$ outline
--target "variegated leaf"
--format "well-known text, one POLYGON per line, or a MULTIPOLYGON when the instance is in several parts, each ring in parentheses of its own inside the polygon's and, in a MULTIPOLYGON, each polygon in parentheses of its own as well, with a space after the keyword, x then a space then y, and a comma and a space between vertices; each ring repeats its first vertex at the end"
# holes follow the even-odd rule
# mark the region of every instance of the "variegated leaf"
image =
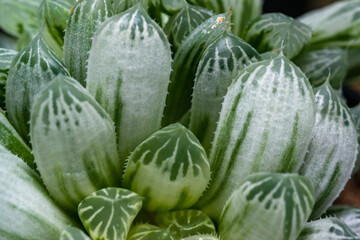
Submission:
POLYGON ((219 232, 221 239, 254 240, 288 240, 295 239, 299 235, 309 216, 310 216, 315 199, 315 193, 310 181, 306 178, 295 174, 259 173, 249 176, 240 182, 239 187, 231 196, 226 204, 221 216, 219 223, 219 232))
POLYGON ((64 41, 64 61, 71 75, 84 86, 87 85, 85 81, 87 73, 87 63, 92 42, 94 35, 100 24, 108 18, 113 15, 112 6, 110 0, 82 0, 78 1, 70 15, 67 23, 64 41))
POLYGON ((358 145, 357 140, 357 131, 350 112, 348 108, 339 95, 333 90, 328 81, 314 90, 315 94, 316 112, 316 120, 312 135, 311 141, 302 166, 299 172, 310 179, 314 186, 316 193, 316 203, 311 218, 315 219, 321 216, 337 197, 343 189, 350 176, 355 163, 358 145))
POLYGON ((16 56, 17 52, 17 51, 12 50, 8 49, 0 48, 0 108, 3 108, 4 110, 5 104, 5 89, 6 81, 8 76, 8 72, 11 65, 11 63, 14 57, 16 56))
POLYGON ((182 43, 189 35, 194 29, 207 19, 213 15, 212 12, 204 8, 198 6, 194 6, 185 2, 185 5, 178 13, 171 17, 164 28, 164 31, 168 37, 169 41, 172 45, 172 50, 174 54, 182 43))
POLYGON ((360 239, 344 222, 337 218, 326 218, 310 222, 306 224, 297 240, 318 240, 322 239, 333 240, 356 240, 360 239))
POLYGON ((47 45, 40 34, 35 38, 26 47, 17 54, 13 60, 10 68, 6 85, 6 107, 9 120, 21 136, 27 141, 29 141, 29 129, 30 111, 35 97, 41 89, 55 77, 59 73, 67 74, 67 71, 56 55, 47 45))
POLYGON ((329 78, 330 83, 335 89, 339 89, 341 87, 347 73, 348 64, 347 61, 347 51, 341 48, 324 48, 322 49, 307 51, 302 53, 294 59, 294 63, 299 66, 308 78, 310 82, 313 86, 318 86, 325 82, 329 78))
POLYGON ((6 114, 1 111, 0 112, 0 145, 6 149, 13 154, 19 157, 25 161, 28 165, 28 166, 34 170, 36 170, 36 164, 35 164, 33 155, 31 154, 31 150, 28 145, 27 145, 9 122, 5 115, 6 114))
POLYGON ((212 10, 216 13, 222 13, 231 10, 232 14, 232 18, 231 20, 233 23, 232 30, 234 34, 243 37, 247 26, 250 21, 260 16, 262 8, 263 0, 189 0, 189 2, 212 10))
POLYGON ((210 164, 212 173, 210 185, 198 205, 202 207, 203 211, 210 216, 218 219, 223 207, 233 191, 238 188, 239 181, 251 173, 264 171, 269 172, 297 172, 301 165, 309 143, 315 119, 315 108, 313 91, 305 75, 296 66, 283 56, 279 56, 273 59, 261 61, 250 65, 240 72, 236 80, 229 88, 223 103, 210 156, 210 164))
POLYGON ((275 49, 279 49, 290 59, 299 54, 305 45, 310 41, 312 34, 310 27, 291 17, 278 13, 268 13, 270 14, 265 14, 253 21, 247 28, 245 40, 261 53, 275 49))
POLYGON ((33 105, 31 116, 31 138, 36 164, 46 187, 54 199, 64 207, 76 212, 76 208, 80 201, 91 193, 99 189, 110 186, 118 186, 121 180, 122 164, 118 157, 116 143, 115 129, 109 116, 86 90, 74 79, 59 74, 47 87, 40 92, 33 105))
POLYGON ((349 110, 351 110, 351 114, 354 120, 355 125, 357 130, 357 134, 358 146, 357 157, 354 168, 353 167, 352 176, 355 174, 356 174, 359 169, 360 165, 360 104, 359 104, 354 107, 349 110))
POLYGON ((215 236, 211 235, 192 235, 194 236, 190 236, 182 239, 180 240, 218 240, 220 239, 215 236))
POLYGON ((352 206, 338 205, 334 205, 328 209, 324 215, 330 217, 336 217, 343 221, 349 228, 359 236, 360 236, 360 208, 352 206))
POLYGON ((202 55, 196 74, 194 90, 192 98, 192 102, 189 128, 197 137, 202 144, 207 153, 210 154, 211 146, 219 117, 219 113, 221 110, 221 105, 228 88, 239 72, 249 64, 260 59, 259 55, 255 49, 238 37, 228 32, 225 32, 208 47, 202 55))
POLYGON ((91 240, 91 238, 87 235, 80 229, 72 226, 69 226, 65 228, 61 233, 59 240, 91 240))
POLYGON ((360 48, 356 49, 348 49, 348 66, 347 73, 346 77, 345 84, 349 84, 357 82, 360 82, 360 48))
POLYGON ((210 179, 210 170, 208 161, 204 149, 194 135, 188 129, 177 123, 168 126, 156 132, 138 146, 132 154, 130 155, 124 175, 123 186, 145 197, 144 202, 144 208, 151 211, 168 211, 174 209, 183 209, 188 208, 196 202, 206 187, 210 179))
POLYGON ((107 20, 99 29, 95 35, 90 52, 89 59, 87 82, 87 89, 104 108, 115 123, 118 140, 118 148, 121 160, 125 160, 131 152, 144 140, 160 128, 167 91, 171 68, 171 55, 170 46, 163 31, 147 14, 139 4, 132 8, 107 20))
POLYGON ((57 204, 51 199, 40 178, 35 172, 26 165, 23 161, 0 146, 0 210, 1 214, 0 221, 0 238, 5 240, 12 239, 58 239, 62 230, 69 224, 76 226, 76 223, 61 210, 57 204))
POLYGON ((179 239, 172 235, 171 231, 168 229, 163 229, 159 227, 149 224, 139 224, 141 225, 137 225, 130 230, 128 239, 127 240, 173 240, 177 240, 179 239))
POLYGON ((360 0, 349 0, 347 1, 337 1, 325 7, 307 13, 300 17, 299 18, 300 21, 310 26, 313 30, 313 34, 310 43, 313 47, 335 46, 342 47, 360 47, 360 30, 359 26, 360 22, 360 0))
POLYGON ((129 229, 134 219, 140 210, 142 205, 142 197, 126 189, 116 188, 105 188, 93 193, 80 202, 78 209, 79 217, 87 231, 93 239, 114 240, 126 240, 129 229))
POLYGON ((174 61, 172 65, 173 70, 170 77, 171 80, 168 89, 169 93, 166 100, 166 106, 164 112, 164 117, 162 121, 162 125, 165 126, 178 121, 190 108, 196 70, 202 54, 208 45, 209 45, 223 33, 226 29, 226 24, 225 15, 221 14, 210 18, 194 29, 181 45, 174 56, 174 61))
POLYGON ((216 230, 213 222, 209 217, 199 210, 181 210, 177 211, 167 212, 156 214, 155 220, 158 225, 163 228, 168 228, 177 238, 182 239, 188 237, 192 235, 216 235, 216 230))

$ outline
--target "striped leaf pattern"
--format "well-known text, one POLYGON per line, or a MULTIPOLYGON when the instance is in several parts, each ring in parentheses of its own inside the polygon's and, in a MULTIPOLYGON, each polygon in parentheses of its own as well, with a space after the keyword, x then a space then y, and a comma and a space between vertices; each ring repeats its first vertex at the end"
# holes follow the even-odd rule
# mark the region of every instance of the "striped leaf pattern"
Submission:
POLYGON ((59 74, 47 87, 40 92, 34 103, 31 116, 31 138, 36 164, 46 187, 53 198, 62 206, 72 211, 76 211, 77 206, 81 200, 96 190, 106 187, 119 185, 121 180, 122 164, 119 160, 116 145, 116 138, 113 123, 108 115, 88 92, 74 79, 59 74), (51 145, 51 151, 48 150, 51 145))
POLYGON ((156 214, 155 220, 160 227, 164 228, 168 228, 177 238, 182 239, 188 237, 192 235, 202 235, 200 234, 216 235, 216 230, 214 224, 210 218, 202 212, 198 210, 180 210, 178 211, 167 212, 156 214))
POLYGON ((226 25, 225 15, 221 14, 210 18, 204 22, 191 32, 189 36, 184 40, 174 57, 174 61, 172 65, 173 70, 170 77, 170 83, 168 89, 169 93, 166 100, 166 106, 164 112, 164 117, 161 125, 166 126, 172 123, 178 122, 183 115, 191 108, 191 99, 196 71, 202 54, 205 49, 209 45, 223 33, 226 29, 225 25, 226 25))
POLYGON ((185 5, 178 13, 171 17, 164 28, 164 31, 168 37, 169 41, 172 45, 172 50, 174 54, 182 43, 197 26, 198 26, 213 15, 212 12, 204 8, 185 3, 185 5))
POLYGON ((191 236, 181 239, 182 240, 219 240, 216 236, 210 235, 194 235, 192 236, 191 236))
POLYGON ((157 226, 149 224, 141 224, 134 227, 133 227, 129 233, 129 238, 128 236, 127 240, 173 240, 178 240, 170 231, 169 229, 163 229, 157 226))
POLYGON ((263 0, 189 0, 189 2, 212 10, 216 13, 223 13, 228 11, 231 9, 232 13, 232 17, 231 21, 233 22, 232 31, 236 36, 244 37, 244 32, 245 34, 246 27, 250 21, 260 16, 262 10, 262 6, 263 0))
POLYGON ((87 89, 109 114, 115 124, 117 133, 120 158, 124 160, 140 143, 160 128, 167 91, 171 69, 171 55, 170 46, 163 31, 147 14, 139 4, 132 8, 107 20, 99 29, 95 35, 90 52, 89 59, 87 82, 87 89))
POLYGON ((232 195, 226 205, 220 219, 219 226, 219 232, 221 239, 254 240, 286 240, 295 239, 300 233, 308 218, 311 213, 315 198, 315 193, 310 181, 306 178, 295 174, 263 173, 258 173, 249 176, 242 181, 239 187, 232 195))
POLYGON ((271 172, 295 172, 299 170, 309 142, 315 119, 315 108, 313 91, 306 77, 296 66, 283 56, 282 56, 252 64, 239 73, 237 80, 230 86, 224 100, 210 156, 210 164, 212 173, 210 186, 198 204, 204 212, 214 218, 218 218, 225 203, 232 193, 238 186, 238 182, 249 174, 262 171, 271 172))
POLYGON ((261 53, 275 49, 279 49, 290 59, 299 54, 305 45, 310 41, 312 34, 310 27, 291 17, 278 13, 268 13, 270 14, 265 14, 255 20, 248 26, 245 39, 249 43, 261 53))
POLYGON ((77 2, 67 21, 66 30, 64 40, 64 61, 72 77, 79 81, 83 86, 87 85, 85 81, 87 73, 87 63, 92 42, 95 33, 101 23, 113 14, 112 6, 110 0, 82 0, 77 2))
POLYGON ((344 222, 337 218, 330 217, 332 218, 327 218, 321 219, 307 223, 301 233, 297 240, 317 240, 321 239, 336 240, 356 240, 360 239, 344 222))
POLYGON ((208 47, 202 55, 196 74, 194 90, 192 100, 191 112, 189 129, 195 134, 202 144, 207 153, 210 153, 211 146, 219 117, 219 113, 221 110, 221 105, 228 88, 234 79, 245 66, 261 58, 255 49, 238 37, 228 32, 225 32, 208 47))
POLYGON ((302 53, 294 59, 294 63, 299 66, 308 78, 310 82, 313 86, 318 86, 325 82, 329 78, 330 83, 333 88, 338 89, 341 87, 347 73, 348 64, 347 59, 347 51, 341 48, 324 48, 322 49, 307 51, 302 53))
POLYGON ((35 172, 26 165, 23 161, 0 146, 0 210, 1 214, 0 221, 0 238, 5 240, 10 239, 58 239, 62 230, 69 224, 76 226, 76 223, 61 210, 55 202, 51 199, 40 178, 35 172))
POLYGON ((47 27, 47 29, 52 37, 58 45, 58 46, 62 47, 64 43, 64 37, 67 19, 69 18, 72 7, 74 6, 75 0, 65 0, 61 1, 55 0, 43 0, 39 9, 39 13, 40 17, 44 22, 47 27))
POLYGON ((310 26, 313 30, 313 34, 310 43, 313 47, 335 46, 342 47, 354 47, 358 48, 360 45, 360 31, 359 27, 360 21, 360 0, 350 0, 346 1, 339 1, 320 9, 309 12, 298 18, 300 21, 310 26))
POLYGON ((311 218, 315 219, 322 215, 341 192, 350 176, 356 159, 358 145, 357 140, 357 131, 350 112, 348 108, 339 95, 335 92, 327 81, 322 85, 314 90, 315 94, 316 112, 316 120, 310 144, 302 166, 299 173, 310 179, 314 185, 316 193, 316 203, 311 218))
POLYGON ((137 147, 133 153, 129 157, 123 181, 123 186, 145 197, 144 202, 144 208, 151 211, 166 211, 174 209, 181 209, 188 208, 196 202, 206 187, 210 179, 210 167, 204 149, 194 135, 188 129, 177 123, 161 129, 152 135, 137 147))
POLYGON ((59 239, 62 240, 91 240, 91 238, 84 233, 81 229, 72 226, 68 226, 62 231, 59 239))
POLYGON ((6 149, 13 154, 24 160, 28 165, 28 166, 34 170, 36 170, 36 164, 35 164, 33 155, 31 154, 31 150, 28 145, 27 145, 9 122, 4 112, 0 111, 0 145, 6 149))
POLYGON ((10 68, 6 86, 6 107, 9 119, 11 123, 22 137, 27 141, 29 141, 29 124, 31 107, 35 97, 41 89, 55 77, 59 73, 67 74, 67 71, 57 56, 48 46, 40 34, 35 38, 23 49, 19 52, 13 60, 10 68))
POLYGON ((79 204, 78 209, 79 217, 92 239, 115 240, 126 240, 128 232, 132 223, 132 222, 140 210, 142 205, 142 197, 126 189, 116 188, 105 188, 93 193, 87 197, 79 204))
MULTIPOLYGON (((5 87, 9 69, 13 58, 16 56, 17 52, 17 51, 12 50, 3 48, 0 48, 0 108, 3 108, 4 110, 5 104, 5 87)), ((1 35, 0 37, 1 39, 1 35)))
POLYGON ((343 221, 349 228, 359 236, 360 236, 360 208, 358 208, 353 206, 335 205, 328 209, 324 215, 330 217, 336 217, 343 221))

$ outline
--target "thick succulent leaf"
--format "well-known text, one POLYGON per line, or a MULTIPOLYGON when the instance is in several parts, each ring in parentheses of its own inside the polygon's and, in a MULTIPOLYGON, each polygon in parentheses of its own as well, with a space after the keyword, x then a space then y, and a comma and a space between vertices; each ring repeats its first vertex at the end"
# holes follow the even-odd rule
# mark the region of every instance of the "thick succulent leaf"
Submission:
POLYGON ((6 81, 8 76, 8 72, 12 61, 15 56, 16 56, 17 52, 17 51, 12 50, 8 49, 0 48, 0 108, 5 109, 5 89, 6 81))
POLYGON ((174 54, 182 43, 196 27, 198 27, 200 24, 213 15, 212 12, 204 8, 186 3, 185 5, 178 13, 171 17, 164 28, 164 31, 168 37, 169 41, 172 45, 172 50, 174 54))
POLYGON ((91 238, 87 235, 80 229, 72 226, 69 226, 65 228, 61 233, 59 240, 91 240, 91 238))
POLYGON ((119 153, 122 160, 126 159, 130 153, 144 140, 160 128, 165 102, 171 69, 171 55, 170 46, 163 31, 147 14, 140 5, 136 6, 118 15, 114 16, 103 23, 95 35, 90 52, 87 79, 87 89, 109 114, 115 124, 117 132, 119 153))
POLYGON ((231 196, 226 204, 219 223, 219 232, 221 239, 254 240, 288 240, 295 239, 299 235, 309 216, 310 216, 315 199, 315 193, 311 183, 307 178, 294 174, 264 173, 259 173, 248 176, 240 183, 239 187, 231 196))
POLYGON ((138 146, 133 153, 129 157, 123 181, 123 186, 145 197, 144 202, 144 208, 151 211, 168 211, 174 209, 183 209, 188 208, 196 202, 206 187, 210 179, 210 169, 206 154, 203 148, 192 132, 181 125, 177 123, 168 126, 156 132, 138 146))
POLYGON ((278 13, 268 13, 270 14, 265 14, 255 20, 248 26, 245 39, 249 43, 261 53, 275 49, 279 49, 290 59, 297 55, 310 40, 312 35, 310 27, 288 16, 278 13))
POLYGON ((59 73, 67 74, 67 71, 61 62, 52 50, 47 46, 40 33, 36 38, 31 41, 24 49, 19 52, 13 60, 8 75, 6 86, 6 107, 9 120, 21 136, 27 141, 29 141, 29 124, 31 107, 35 97, 41 89, 59 73))
POLYGON ((202 54, 205 49, 226 30, 226 24, 225 15, 221 14, 210 18, 197 27, 196 29, 192 31, 179 48, 174 57, 174 61, 172 65, 173 70, 170 77, 171 80, 168 89, 169 93, 166 100, 166 106, 164 112, 164 117, 161 125, 166 126, 174 122, 178 122, 183 115, 191 108, 191 99, 196 71, 202 54))
POLYGON ((87 62, 94 34, 102 22, 113 15, 111 4, 109 0, 82 0, 77 3, 71 13, 67 23, 64 42, 64 61, 72 77, 79 81, 84 86, 86 85, 85 81, 87 72, 87 62))
POLYGON ((357 82, 360 82, 360 48, 358 49, 348 49, 348 66, 347 73, 346 77, 345 84, 349 84, 357 82))
POLYGON ((216 13, 221 13, 229 11, 231 9, 232 13, 232 17, 231 21, 233 22, 232 31, 234 34, 243 37, 247 26, 250 21, 258 17, 261 13, 263 0, 190 0, 189 2, 212 10, 216 13))
POLYGON ((191 236, 181 239, 182 240, 219 240, 216 236, 212 235, 194 235, 192 236, 191 236))
POLYGON ((105 188, 93 193, 80 202, 78 209, 79 216, 85 228, 90 235, 92 239, 115 240, 126 240, 128 232, 132 223, 142 206, 142 197, 126 189, 116 188, 105 188))
POLYGON ((195 134, 204 147, 204 148, 209 155, 211 149, 211 145, 221 109, 221 105, 228 88, 240 71, 244 69, 247 65, 260 59, 259 55, 255 49, 238 37, 228 32, 225 32, 208 47, 202 55, 196 74, 194 90, 192 100, 189 129, 195 134))
POLYGON ((4 240, 17 239, 58 239, 62 230, 69 224, 77 225, 71 218, 66 215, 50 197, 39 176, 20 159, 0 146, 0 210, 1 214, 0 221, 0 238, 4 240))
POLYGON ((316 193, 316 203, 311 218, 315 219, 321 216, 337 197, 343 189, 350 176, 355 163, 358 145, 357 140, 357 131, 350 112, 348 108, 339 95, 335 92, 327 81, 322 85, 314 90, 315 94, 316 112, 316 120, 312 135, 311 141, 302 166, 299 172, 310 179, 314 186, 316 193))
POLYGON ((303 71, 308 78, 310 82, 313 86, 318 86, 325 82, 329 78, 330 83, 334 89, 339 89, 342 85, 343 81, 347 74, 348 63, 347 60, 347 51, 341 48, 325 48, 321 49, 308 51, 302 53, 294 59, 294 63, 303 71))
POLYGON ((64 207, 74 212, 81 200, 96 190, 106 187, 119 185, 121 180, 122 164, 118 157, 116 143, 115 129, 109 116, 89 93, 77 82, 73 79, 60 74, 40 92, 34 103, 31 115, 31 138, 36 164, 46 187, 54 199, 64 207), (51 145, 51 151, 48 150, 51 145))
POLYGON ((6 149, 13 154, 24 160, 29 166, 31 168, 36 171, 36 164, 35 164, 33 155, 31 154, 31 150, 28 145, 27 145, 16 131, 12 125, 11 125, 6 117, 5 113, 1 112, 0 113, 0 145, 6 149))
POLYGON ((174 240, 178 240, 178 238, 174 236, 173 235, 169 229, 163 229, 157 226, 156 226, 149 224, 139 224, 141 225, 137 225, 130 230, 127 240, 174 240))
POLYGON ((239 181, 251 173, 264 171, 269 172, 297 172, 301 166, 311 135, 315 120, 315 108, 313 91, 305 75, 296 66, 283 56, 282 56, 252 64, 239 73, 238 78, 229 88, 223 103, 210 156, 210 164, 212 173, 210 185, 199 204, 205 213, 216 219, 220 216, 223 207, 233 191, 238 188, 239 181))
POLYGON ((357 158, 355 164, 355 165, 352 172, 352 177, 358 171, 360 164, 360 104, 359 104, 352 108, 351 109, 351 114, 354 120, 355 125, 357 130, 357 135, 358 145, 357 158))
POLYGON ((343 47, 360 47, 360 30, 359 26, 360 22, 360 0, 350 0, 346 1, 337 1, 323 8, 309 12, 298 18, 300 21, 310 26, 314 32, 310 43, 314 47, 334 46, 343 47))
POLYGON ((6 32, 12 35, 17 37, 21 37, 24 32, 27 28, 37 28, 37 12, 42 0, 0 0, 0 28, 6 32))
POLYGON ((177 238, 182 239, 188 237, 192 235, 216 235, 216 230, 213 222, 209 217, 199 210, 181 210, 177 211, 167 212, 157 214, 155 218, 157 225, 163 228, 168 228, 177 238))
POLYGON ((326 218, 310 222, 306 224, 297 240, 317 240, 321 239, 334 240, 356 240, 360 239, 344 222, 337 218, 326 218))
POLYGON ((324 215, 330 217, 336 217, 340 219, 354 232, 359 236, 360 236, 360 208, 359 208, 352 206, 338 205, 334 205, 328 209, 324 215))
POLYGON ((52 37, 61 48, 64 43, 64 37, 67 19, 69 18, 71 10, 75 1, 63 0, 64 1, 54 0, 43 0, 39 9, 39 14, 40 22, 44 22, 47 27, 47 29, 52 37))

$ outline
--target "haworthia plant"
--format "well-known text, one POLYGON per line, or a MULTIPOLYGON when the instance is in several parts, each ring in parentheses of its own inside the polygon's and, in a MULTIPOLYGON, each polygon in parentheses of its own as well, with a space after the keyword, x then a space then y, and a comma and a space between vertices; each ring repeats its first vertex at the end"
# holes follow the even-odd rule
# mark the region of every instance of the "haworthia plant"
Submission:
POLYGON ((229 88, 223 103, 210 156, 210 164, 212 173, 210 186, 198 204, 210 216, 218 219, 227 199, 238 186, 239 181, 249 174, 262 171, 279 172, 297 172, 301 165, 309 143, 315 119, 315 108, 313 91, 305 75, 296 66, 283 56, 279 56, 273 59, 252 64, 240 72, 236 80, 229 88))
POLYGON ((0 233, 1 239, 58 239, 62 230, 69 224, 77 225, 74 221, 64 213, 50 197, 45 189, 39 176, 20 159, 0 146, 0 210, 1 214, 0 221, 0 233))
POLYGON ((164 28, 164 32, 165 32, 172 46, 173 53, 175 53, 182 43, 194 29, 207 19, 212 16, 212 12, 207 9, 198 6, 194 6, 185 2, 185 6, 175 15, 171 17, 164 28))
POLYGON ((328 209, 324 215, 330 217, 336 217, 340 219, 354 232, 359 236, 360 236, 360 208, 359 208, 352 206, 338 205, 334 205, 328 209))
POLYGON ((336 240, 356 240, 360 239, 344 222, 337 218, 326 218, 310 222, 306 224, 297 240, 317 240, 321 239, 336 240))
POLYGON ((152 135, 137 147, 133 153, 129 157, 123 181, 123 186, 145 197, 144 202, 144 208, 151 211, 166 211, 174 209, 181 209, 188 208, 194 204, 199 198, 206 187, 210 179, 210 169, 206 154, 203 148, 192 132, 181 125, 177 123, 168 126, 158 131, 152 135))
POLYGON ((325 82, 329 78, 330 83, 334 89, 338 89, 341 87, 347 73, 348 62, 347 61, 347 51, 341 48, 326 48, 303 52, 298 56, 294 59, 294 63, 299 66, 306 75, 313 86, 318 86, 325 82))
POLYGON ((347 73, 346 77, 345 84, 348 84, 356 82, 360 82, 360 48, 356 49, 348 49, 348 66, 347 73))
POLYGON ((221 105, 228 88, 234 79, 245 66, 261 58, 255 49, 238 37, 228 32, 225 32, 207 48, 202 55, 196 74, 194 89, 190 114, 190 123, 189 128, 197 137, 208 154, 210 153, 211 145, 221 109, 221 105))
POLYGON ((110 0, 80 0, 75 6, 68 19, 65 33, 64 44, 64 62, 68 69, 72 77, 79 81, 83 86, 87 85, 85 81, 87 72, 87 62, 89 55, 89 51, 92 43, 93 37, 100 24, 106 19, 113 15, 113 9, 110 0))
POLYGON ((309 12, 299 18, 300 21, 310 26, 313 30, 313 35, 310 44, 314 47, 332 46, 347 47, 360 47, 360 31, 359 27, 360 21, 360 0, 349 0, 347 1, 339 1, 320 9, 309 12))
POLYGON ((171 232, 169 229, 164 229, 154 225, 148 224, 141 224, 133 227, 130 231, 127 240, 174 240, 178 240, 171 232))
POLYGON ((40 22, 44 22, 50 34, 59 47, 62 47, 64 43, 64 38, 66 23, 70 15, 71 10, 76 2, 75 0, 65 0, 61 1, 55 0, 43 0, 39 9, 39 14, 40 22))
POLYGON ((181 210, 177 211, 167 212, 157 214, 155 218, 157 225, 163 228, 168 228, 177 238, 182 239, 188 237, 192 235, 216 235, 216 230, 213 222, 209 217, 199 210, 181 210))
POLYGON ((166 106, 164 112, 164 117, 161 125, 166 126, 172 123, 179 121, 184 114, 191 108, 191 99, 196 71, 201 55, 208 45, 209 45, 224 32, 230 23, 226 24, 226 19, 224 13, 210 18, 197 27, 183 42, 177 51, 174 57, 174 61, 172 65, 173 69, 171 76, 171 81, 169 85, 169 94, 166 100, 166 106))
POLYGON ((36 166, 34 162, 34 158, 29 147, 23 140, 13 127, 9 122, 4 112, 0 111, 0 145, 6 149, 13 154, 16 155, 25 161, 29 166, 31 168, 36 171, 36 166))
POLYGON ((315 219, 320 216, 332 203, 341 192, 350 176, 355 163, 358 145, 357 140, 357 131, 350 112, 348 108, 339 95, 333 89, 327 80, 324 84, 315 89, 316 117, 316 122, 314 127, 310 144, 302 166, 299 172, 310 179, 314 185, 316 193, 316 201, 311 218, 315 219))
POLYGON ((358 171, 360 164, 360 104, 359 104, 352 108, 351 109, 351 113, 354 120, 355 125, 357 130, 358 150, 357 157, 354 168, 353 167, 352 175, 353 175, 358 171))
POLYGON ((116 188, 105 188, 93 193, 80 202, 78 209, 79 217, 92 239, 115 240, 126 240, 129 229, 134 219, 140 210, 142 205, 142 197, 126 189, 116 188))
POLYGON ((310 27, 288 16, 278 13, 268 13, 270 14, 265 14, 253 21, 247 28, 245 40, 261 53, 275 49, 280 49, 288 58, 292 58, 297 55, 310 40, 312 35, 310 27))
POLYGON ((76 211, 77 206, 84 197, 97 190, 109 186, 116 186, 120 184, 122 169, 122 162, 118 159, 114 126, 109 116, 78 82, 71 78, 59 75, 40 92, 33 105, 31 116, 31 138, 36 164, 46 187, 53 198, 64 207, 72 211, 76 211), (51 151, 48 150, 51 145, 51 151))
POLYGON ((6 81, 8 76, 8 72, 11 65, 11 63, 14 57, 16 56, 17 52, 17 51, 12 50, 8 49, 0 48, 0 108, 3 108, 4 110, 5 104, 5 89, 6 81))
POLYGON ((91 238, 87 235, 80 229, 72 226, 71 225, 67 227, 61 232, 61 234, 59 240, 91 240, 91 238))
POLYGON ((217 13, 221 13, 229 11, 231 8, 232 14, 232 22, 234 23, 232 27, 233 33, 241 37, 244 37, 244 33, 249 22, 250 21, 258 17, 261 13, 263 0, 190 0, 191 3, 205 7, 214 11, 217 13))
POLYGON ((10 68, 6 85, 6 107, 9 120, 21 136, 27 141, 29 141, 29 129, 30 111, 35 97, 41 89, 55 77, 59 73, 67 74, 67 71, 56 55, 47 45, 40 34, 30 42, 29 45, 20 51, 13 60, 10 68))
POLYGON ((219 223, 219 232, 221 239, 254 240, 288 240, 295 239, 300 233, 307 220, 311 213, 315 200, 315 193, 311 182, 305 177, 294 174, 264 173, 257 173, 247 177, 239 184, 239 188, 233 193, 226 204, 221 216, 219 223))
POLYGON ((171 69, 171 55, 170 46, 163 31, 147 14, 139 4, 132 8, 107 20, 95 34, 89 57, 87 84, 87 89, 104 108, 115 123, 118 140, 118 146, 120 157, 123 161, 135 147, 160 128, 167 91, 171 69))

